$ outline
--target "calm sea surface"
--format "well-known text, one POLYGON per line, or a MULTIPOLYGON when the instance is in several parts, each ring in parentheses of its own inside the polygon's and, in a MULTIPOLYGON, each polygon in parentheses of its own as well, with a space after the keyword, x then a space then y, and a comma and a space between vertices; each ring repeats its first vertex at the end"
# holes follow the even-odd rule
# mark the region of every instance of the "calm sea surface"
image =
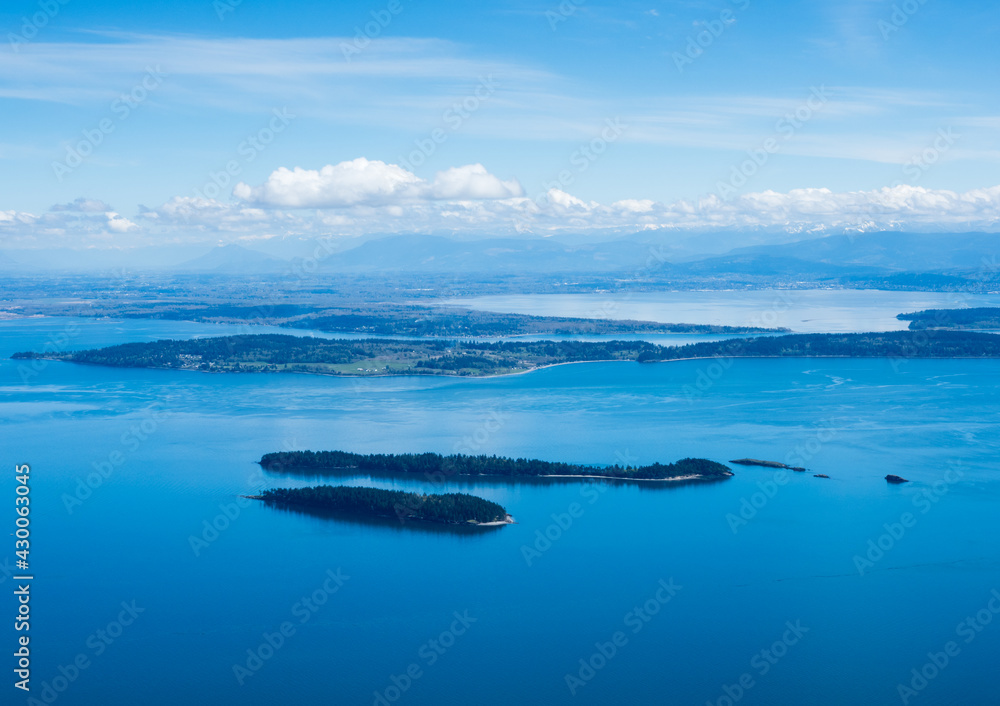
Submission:
MULTIPOLYGON (((356 380, 294 375, 223 375, 46 364, 36 371, 6 357, 65 335, 64 348, 230 332, 213 326, 172 322, 37 319, 0 322, 0 426, 4 469, 0 482, 9 527, 0 557, 13 562, 14 463, 32 464, 32 696, 42 699, 44 683, 61 687, 53 703, 110 706, 144 704, 713 704, 898 704, 900 683, 913 690, 910 704, 1000 704, 996 667, 1000 652, 1000 557, 1000 365, 997 361, 741 360, 726 368, 704 361, 567 365, 512 377, 477 380, 411 377, 356 380), (720 461, 749 456, 806 465, 806 475, 735 466, 736 477, 717 483, 450 482, 345 475, 335 482, 427 491, 467 491, 503 503, 519 524, 484 532, 316 517, 239 500, 260 487, 314 484, 317 478, 264 475, 254 463, 263 453, 284 448, 342 449, 361 452, 462 451, 592 463, 645 463, 698 455, 720 461), (912 479, 907 486, 889 486, 886 472, 912 479)), ((13 616, 13 581, 0 569, 0 593, 13 616)), ((840 322, 844 331, 870 316, 862 311, 840 322)), ((7 655, 15 637, 9 621, 2 648, 7 655)))
POLYGON ((613 291, 601 294, 500 295, 448 300, 444 302, 483 310, 536 315, 633 319, 673 323, 696 323, 737 326, 786 327, 796 332, 835 332, 880 331, 906 329, 908 322, 895 319, 898 314, 934 308, 961 308, 983 306, 1000 306, 1000 295, 973 295, 962 293, 882 291, 878 290, 821 290, 690 291, 629 293, 613 291))

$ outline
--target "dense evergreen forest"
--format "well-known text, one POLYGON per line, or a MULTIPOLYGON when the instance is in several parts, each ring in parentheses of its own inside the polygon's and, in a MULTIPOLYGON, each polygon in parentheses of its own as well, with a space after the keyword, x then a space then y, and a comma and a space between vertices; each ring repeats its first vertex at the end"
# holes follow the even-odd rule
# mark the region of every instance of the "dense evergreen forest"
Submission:
POLYGON ((964 331, 939 331, 930 336, 927 332, 893 331, 888 332, 829 334, 795 334, 690 344, 682 347, 666 348, 640 353, 637 359, 641 362, 663 361, 691 357, 844 357, 867 358, 874 357, 897 358, 1000 358, 1000 337, 992 334, 964 331))
POLYGON ((292 451, 265 454, 259 463, 267 470, 276 471, 287 468, 306 469, 313 471, 340 469, 355 469, 372 472, 421 474, 430 479, 437 479, 454 475, 488 475, 522 477, 561 476, 600 476, 625 479, 645 480, 666 479, 689 476, 699 476, 707 478, 721 478, 733 475, 727 466, 709 460, 689 458, 667 464, 658 463, 639 467, 615 465, 603 467, 536 460, 482 455, 475 456, 459 454, 444 456, 434 453, 410 454, 358 454, 339 451, 292 451))
POLYGON ((942 329, 1000 329, 1000 308, 994 307, 980 307, 963 309, 934 309, 898 315, 897 319, 910 321, 909 330, 942 329))
POLYGON ((429 495, 366 487, 322 486, 292 489, 284 488, 266 490, 258 497, 270 504, 302 506, 329 510, 360 513, 375 516, 393 516, 402 520, 415 519, 455 524, 508 522, 508 513, 500 504, 477 497, 461 493, 429 495))
POLYGON ((376 339, 347 340, 267 334, 123 344, 101 349, 61 353, 15 353, 14 359, 44 358, 108 366, 166 368, 224 372, 300 372, 338 375, 443 374, 477 376, 518 372, 560 363, 608 360, 654 362, 693 358, 728 357, 785 357, 1000 358, 1000 337, 987 333, 945 330, 834 334, 796 334, 736 339, 668 347, 640 341, 468 341, 376 339))

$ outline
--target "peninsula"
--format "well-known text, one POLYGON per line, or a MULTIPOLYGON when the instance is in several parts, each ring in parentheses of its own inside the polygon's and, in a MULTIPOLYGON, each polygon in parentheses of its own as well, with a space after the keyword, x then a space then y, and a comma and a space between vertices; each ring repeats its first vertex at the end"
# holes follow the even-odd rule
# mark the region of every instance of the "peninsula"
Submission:
POLYGON ((265 470, 276 472, 293 469, 335 473, 350 470, 392 474, 420 474, 429 480, 440 481, 452 476, 495 476, 519 478, 547 478, 566 477, 653 481, 718 479, 733 476, 732 470, 722 464, 704 459, 687 458, 670 464, 655 463, 647 466, 626 466, 616 465, 603 467, 536 460, 482 455, 477 456, 458 454, 445 456, 434 453, 410 454, 359 454, 340 451, 289 451, 264 454, 259 463, 265 470))
POLYGON ((980 307, 961 309, 932 309, 912 313, 900 314, 895 318, 899 320, 910 321, 908 328, 912 330, 942 329, 963 330, 1000 330, 1000 307, 980 307))
POLYGON ((270 489, 257 496, 249 496, 272 505, 294 506, 378 517, 394 517, 401 521, 418 520, 459 525, 492 526, 513 523, 513 519, 501 505, 475 496, 459 493, 428 495, 367 487, 354 487, 321 485, 315 487, 270 489))
POLYGON ((118 367, 160 368, 213 372, 291 372, 346 376, 413 375, 489 376, 516 373, 564 363, 610 361, 662 362, 695 358, 796 357, 898 358, 1000 358, 1000 335, 968 331, 937 331, 932 337, 922 332, 895 331, 891 332, 831 334, 797 334, 734 339, 677 346, 662 346, 642 341, 470 341, 379 339, 334 339, 276 334, 261 334, 123 344, 106 348, 69 352, 19 352, 11 358, 24 360, 45 359, 118 367))

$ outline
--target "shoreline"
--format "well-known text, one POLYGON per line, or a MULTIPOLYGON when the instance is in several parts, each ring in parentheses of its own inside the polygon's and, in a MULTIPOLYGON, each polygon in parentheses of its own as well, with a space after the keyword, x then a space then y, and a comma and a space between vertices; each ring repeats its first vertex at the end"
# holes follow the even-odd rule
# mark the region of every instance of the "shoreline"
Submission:
POLYGON ((725 475, 714 476, 700 475, 696 474, 683 476, 678 476, 666 478, 634 478, 614 476, 592 475, 557 475, 553 474, 547 475, 529 476, 533 478, 585 478, 624 481, 637 482, 665 482, 695 480, 712 480, 732 477, 736 474, 730 473, 725 475))
POLYGON ((257 370, 251 371, 218 371, 184 367, 134 366, 124 366, 68 360, 58 356, 39 356, 30 360, 43 360, 98 367, 137 370, 155 370, 200 373, 214 375, 239 374, 269 374, 276 375, 293 374, 326 377, 358 379, 411 377, 464 379, 471 380, 503 378, 527 374, 541 370, 575 364, 620 363, 631 363, 645 365, 704 360, 774 360, 778 359, 801 360, 823 359, 854 360, 968 360, 998 361, 1000 356, 918 356, 914 357, 896 356, 801 355, 791 356, 738 355, 713 355, 646 361, 611 359, 568 361, 547 364, 505 373, 482 375, 464 375, 442 372, 425 373, 413 372, 363 374, 331 372, 311 372, 286 370, 276 371, 257 370))
MULTIPOLYGON (((710 481, 734 477, 735 473, 730 472, 719 476, 694 474, 664 478, 634 478, 618 476, 598 475, 591 474, 585 475, 563 474, 525 475, 476 474, 454 474, 448 477, 465 479, 472 478, 522 480, 541 479, 597 479, 630 482, 664 482, 698 480, 710 481)), ((289 466, 275 473, 282 473, 286 470, 309 471, 335 471, 352 472, 360 475, 375 476, 380 475, 401 478, 417 475, 409 472, 377 471, 362 469, 355 466, 347 467, 320 467, 314 468, 298 466, 289 466)), ((257 464, 262 466, 266 472, 273 472, 264 466, 259 460, 257 464)), ((259 497, 257 496, 241 496, 245 497, 259 497)), ((258 499, 263 499, 261 495, 258 499)))
MULTIPOLYGON (((263 495, 239 495, 240 498, 259 500, 266 504, 292 508, 310 508, 335 514, 340 513, 347 515, 384 519, 399 519, 401 525, 406 523, 397 516, 384 514, 372 514, 359 511, 329 508, 324 508, 319 506, 295 503, 270 502, 263 495)), ((406 521, 412 520, 447 526, 462 527, 491 527, 517 524, 512 515, 507 513, 504 520, 488 522, 475 522, 471 521, 461 522, 450 522, 417 516, 407 517, 406 521)))

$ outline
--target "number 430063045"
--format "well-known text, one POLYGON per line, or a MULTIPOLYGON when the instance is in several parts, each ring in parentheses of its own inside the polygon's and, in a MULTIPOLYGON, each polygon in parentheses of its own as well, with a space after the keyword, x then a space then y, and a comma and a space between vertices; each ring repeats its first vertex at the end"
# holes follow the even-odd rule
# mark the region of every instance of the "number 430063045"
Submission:
POLYGON ((30 489, 28 485, 30 467, 26 464, 24 465, 16 466, 15 470, 17 483, 15 504, 18 517, 16 519, 16 540, 15 547, 19 568, 27 568, 28 557, 30 548, 29 539, 30 534, 29 525, 30 502, 29 497, 30 489))

